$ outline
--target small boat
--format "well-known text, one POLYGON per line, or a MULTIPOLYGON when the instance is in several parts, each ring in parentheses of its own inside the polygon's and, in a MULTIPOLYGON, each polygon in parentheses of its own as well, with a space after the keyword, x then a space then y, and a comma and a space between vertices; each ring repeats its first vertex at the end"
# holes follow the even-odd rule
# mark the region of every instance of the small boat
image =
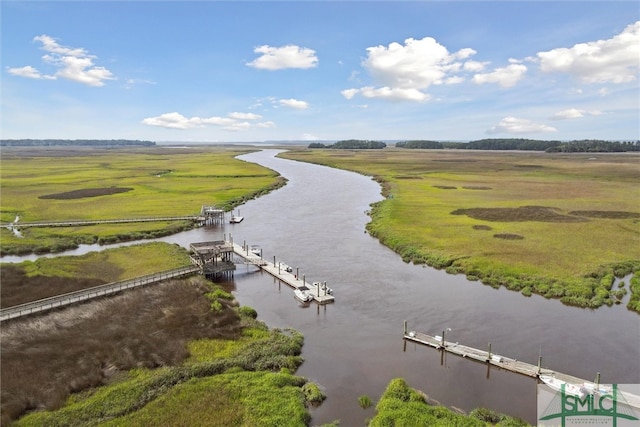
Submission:
POLYGON ((314 295, 333 295, 333 290, 329 287, 327 286, 326 282, 324 283, 318 282, 314 282, 311 286, 312 290, 314 293, 314 295))
POLYGON ((578 397, 583 398, 590 392, 581 384, 575 384, 569 383, 552 376, 548 375, 539 375, 540 380, 554 390, 561 392, 564 384, 564 393, 578 397))
POLYGON ((232 213, 231 220, 230 218, 230 223, 239 223, 243 221, 244 217, 239 215, 239 210, 237 215, 234 215, 232 211, 232 213))
POLYGON ((262 256, 262 250, 260 246, 258 245, 252 245, 249 250, 249 251, 255 255, 262 256))
POLYGON ((279 268, 284 271, 287 272, 292 272, 293 270, 293 268, 283 263, 279 263, 279 268))
POLYGON ((304 302, 308 302, 312 300, 313 300, 313 295, 310 290, 310 289, 305 286, 302 286, 294 290, 294 295, 299 301, 304 302))

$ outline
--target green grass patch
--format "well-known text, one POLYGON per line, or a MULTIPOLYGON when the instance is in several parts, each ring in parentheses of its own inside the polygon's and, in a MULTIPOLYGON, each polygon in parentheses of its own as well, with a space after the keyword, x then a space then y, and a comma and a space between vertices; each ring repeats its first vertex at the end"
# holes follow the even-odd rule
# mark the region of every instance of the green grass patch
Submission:
MULTIPOLYGON (((110 151, 102 150, 69 151, 63 161, 46 150, 27 151, 2 156, 0 160, 0 221, 13 222, 17 215, 22 222, 127 218, 194 215, 198 213, 202 205, 216 205, 228 211, 250 199, 283 185, 284 181, 276 172, 252 163, 241 161, 234 158, 248 150, 217 148, 205 148, 189 150, 154 148, 110 151)), ((2 254, 59 251, 85 243, 109 243, 134 239, 158 237, 180 231, 193 225, 178 223, 118 224, 70 228, 49 228, 34 230, 23 230, 23 238, 15 237, 10 231, 3 229, 0 244, 2 254)))
MULTIPOLYGON (((372 205, 370 223, 366 226, 370 234, 395 251, 407 262, 422 263, 454 273, 461 273, 494 287, 502 286, 528 294, 535 293, 551 298, 558 298, 567 304, 592 308, 613 303, 617 298, 607 284, 612 274, 618 278, 629 263, 632 271, 640 270, 640 225, 637 201, 640 197, 640 171, 637 167, 637 156, 633 154, 598 155, 534 153, 471 152, 447 150, 413 150, 409 153, 398 149, 336 153, 331 150, 303 150, 281 153, 283 157, 350 170, 372 176, 382 184, 385 200, 372 205)), ((635 302, 630 308, 637 311, 635 302)))
POLYGON ((485 410, 476 410, 469 416, 456 413, 442 406, 433 406, 428 404, 424 394, 408 386, 404 379, 396 378, 391 381, 376 406, 376 413, 367 426, 372 427, 401 426, 440 426, 444 427, 459 426, 473 426, 484 427, 488 425, 507 426, 529 426, 524 421, 485 410))

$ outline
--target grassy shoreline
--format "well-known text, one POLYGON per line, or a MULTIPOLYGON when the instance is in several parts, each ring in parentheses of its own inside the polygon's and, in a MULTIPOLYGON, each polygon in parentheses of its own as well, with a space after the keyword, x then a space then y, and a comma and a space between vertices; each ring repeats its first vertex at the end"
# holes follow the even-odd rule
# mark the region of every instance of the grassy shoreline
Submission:
POLYGON ((627 308, 640 313, 638 286, 612 287, 615 278, 640 273, 640 213, 637 202, 640 198, 640 191, 635 183, 640 177, 636 154, 582 154, 578 155, 510 152, 453 152, 449 150, 302 150, 284 152, 281 157, 349 170, 371 176, 382 185, 385 200, 372 205, 370 223, 366 226, 370 234, 402 256, 404 261, 444 269, 453 274, 461 274, 494 287, 503 286, 527 296, 534 294, 560 299, 565 304, 589 308, 620 303, 626 292, 632 292, 627 308))
MULTIPOLYGON (((41 148, 4 150, 1 160, 0 221, 10 224, 18 216, 22 222, 68 220, 80 220, 193 215, 198 213, 202 205, 215 205, 227 211, 284 185, 286 181, 276 172, 255 164, 239 160, 234 157, 254 150, 211 147, 192 149, 174 149, 154 147, 145 149, 93 150, 67 149, 63 151, 41 148), (59 156, 64 156, 67 161, 61 163, 59 156)), ((23 229, 21 238, 6 228, 0 228, 0 255, 57 252, 75 248, 80 244, 105 244, 161 237, 193 228, 196 224, 186 221, 99 225, 76 227, 23 229)))
MULTIPOLYGON (((326 397, 320 386, 294 373, 302 363, 303 336, 295 330, 272 329, 257 319, 257 312, 249 307, 239 306, 231 294, 221 287, 198 276, 183 280, 175 280, 4 324, 0 334, 3 391, 1 425, 24 426, 118 426, 177 425, 308 426, 311 419, 309 407, 319 405, 326 397)), ((38 299, 38 287, 48 287, 54 282, 101 277, 110 280, 136 275, 138 269, 157 270, 161 264, 184 262, 186 250, 164 243, 144 243, 75 257, 60 257, 16 264, 12 268, 21 272, 23 291, 38 299), (155 255, 142 265, 134 261, 151 254, 155 255)), ((437 404, 425 405, 418 410, 467 425, 480 425, 474 415, 464 416, 437 404)), ((383 408, 390 398, 388 390, 380 400, 378 414, 369 425, 380 425, 379 419, 405 419, 417 409, 396 406, 392 413, 383 408)), ((398 390, 398 380, 393 380, 388 389, 398 390)), ((325 427, 340 425, 338 419, 325 427)), ((358 410, 359 401, 353 401, 354 410, 358 410)), ((483 408, 480 413, 496 414, 483 408)))

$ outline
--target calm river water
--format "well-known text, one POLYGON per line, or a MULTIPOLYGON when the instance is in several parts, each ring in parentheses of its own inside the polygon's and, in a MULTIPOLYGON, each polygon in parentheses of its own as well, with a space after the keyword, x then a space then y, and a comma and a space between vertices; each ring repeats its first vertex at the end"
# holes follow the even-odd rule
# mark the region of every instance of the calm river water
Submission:
POLYGON ((525 297, 516 292, 493 288, 430 268, 408 264, 365 232, 368 206, 381 198, 379 185, 364 175, 277 158, 278 151, 269 149, 239 157, 275 170, 290 181, 285 187, 239 207, 244 222, 211 229, 198 229, 161 239, 188 247, 190 243, 232 236, 234 242, 260 245, 267 260, 281 261, 295 268, 310 281, 324 280, 334 289, 336 302, 327 306, 301 306, 294 298, 292 290, 254 267, 239 265, 230 286, 240 303, 257 309, 260 319, 272 327, 293 328, 304 334, 303 364, 297 373, 319 384, 329 397, 320 407, 312 409, 312 424, 317 425, 339 419, 342 426, 360 426, 375 413, 373 408, 363 410, 358 403, 358 396, 366 395, 376 402, 391 379, 400 377, 445 405, 458 407, 466 411, 482 406, 523 418, 534 424, 536 419, 536 380, 450 355, 443 357, 438 350, 402 342, 403 321, 408 321, 409 329, 436 335, 448 328, 447 340, 485 349, 490 341, 494 353, 535 364, 542 353, 544 367, 591 380, 600 372, 602 383, 640 383, 640 317, 622 306, 604 307, 594 311, 569 307, 537 296, 525 297))

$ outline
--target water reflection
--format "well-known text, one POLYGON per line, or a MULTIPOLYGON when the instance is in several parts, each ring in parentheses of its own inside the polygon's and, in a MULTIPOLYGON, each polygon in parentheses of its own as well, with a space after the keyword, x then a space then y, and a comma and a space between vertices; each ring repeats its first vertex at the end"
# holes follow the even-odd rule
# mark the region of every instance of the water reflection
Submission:
MULTIPOLYGON (((603 383, 640 383, 640 317, 621 306, 587 310, 564 306, 557 301, 494 288, 434 269, 404 263, 397 255, 364 232, 369 204, 381 199, 379 185, 367 177, 358 174, 276 158, 277 150, 265 150, 240 157, 273 169, 289 180, 285 187, 242 206, 243 223, 225 225, 220 228, 196 229, 157 240, 183 245, 231 236, 236 243, 260 244, 265 259, 277 258, 305 275, 308 281, 326 281, 335 292, 336 302, 327 306, 300 306, 290 288, 252 266, 239 265, 229 286, 241 304, 255 308, 261 320, 273 327, 298 329, 305 337, 303 355, 305 362, 297 372, 324 387, 329 398, 319 407, 312 409, 313 424, 327 423, 337 419, 347 426, 363 425, 375 409, 362 410, 358 403, 358 396, 367 395, 377 401, 391 379, 400 377, 443 404, 468 410, 484 406, 535 422, 536 402, 536 384, 533 379, 508 372, 402 340, 403 322, 407 321, 410 329, 434 335, 451 328, 447 339, 485 350, 490 341, 494 352, 534 364, 542 352, 543 366, 590 380, 600 371, 603 383)), ((96 250, 91 245, 78 251, 96 250)))

